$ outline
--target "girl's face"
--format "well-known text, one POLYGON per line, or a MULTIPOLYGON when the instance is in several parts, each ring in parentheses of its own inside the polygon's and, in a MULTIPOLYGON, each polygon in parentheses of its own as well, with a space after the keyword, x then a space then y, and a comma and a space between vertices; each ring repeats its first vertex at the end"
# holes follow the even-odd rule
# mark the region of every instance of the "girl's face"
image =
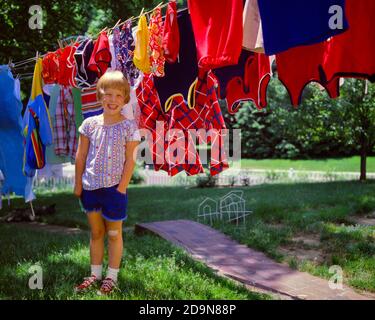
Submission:
POLYGON ((103 112, 108 115, 114 116, 122 114, 121 113, 122 108, 125 104, 125 97, 122 91, 118 89, 111 88, 107 88, 102 96, 101 102, 103 106, 104 110, 103 112))

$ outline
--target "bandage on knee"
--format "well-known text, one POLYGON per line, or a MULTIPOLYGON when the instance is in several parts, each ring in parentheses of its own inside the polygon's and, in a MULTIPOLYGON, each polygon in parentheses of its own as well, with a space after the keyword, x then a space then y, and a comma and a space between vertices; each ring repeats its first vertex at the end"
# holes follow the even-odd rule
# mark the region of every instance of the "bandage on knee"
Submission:
POLYGON ((108 232, 108 236, 113 237, 114 237, 118 236, 119 232, 118 230, 109 230, 108 232))

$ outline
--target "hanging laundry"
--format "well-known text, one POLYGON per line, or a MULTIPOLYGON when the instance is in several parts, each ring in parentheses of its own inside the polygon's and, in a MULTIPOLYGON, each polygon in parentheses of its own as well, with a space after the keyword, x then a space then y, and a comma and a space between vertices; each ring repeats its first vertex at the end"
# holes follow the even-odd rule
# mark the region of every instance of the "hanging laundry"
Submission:
POLYGON ((243 13, 243 48, 252 51, 257 52, 264 53, 264 43, 260 16, 258 4, 258 0, 246 0, 246 1, 243 13))
POLYGON ((276 60, 278 76, 279 79, 286 88, 290 96, 292 106, 298 106, 301 102, 303 90, 310 82, 319 82, 326 90, 331 98, 336 98, 339 94, 339 80, 338 78, 328 81, 328 80, 323 67, 324 58, 326 47, 326 42, 321 42, 321 43, 305 46, 295 47, 276 55, 276 60))
MULTIPOLYGON (((56 116, 56 110, 59 99, 61 88, 61 86, 56 84, 51 88, 50 93, 50 99, 48 107, 50 116, 51 118, 52 129, 55 130, 56 116)), ((51 165, 64 163, 71 162, 71 158, 69 156, 63 155, 56 155, 55 151, 55 147, 53 143, 50 145, 46 146, 46 164, 50 164, 51 165)), ((53 133, 54 138, 56 134, 54 130, 53 133)), ((78 91, 80 90, 78 89, 74 89, 78 91)))
POLYGON ((151 133, 151 137, 146 137, 146 141, 148 142, 155 171, 163 170, 169 173, 169 164, 165 156, 165 150, 167 150, 168 144, 165 139, 165 135, 168 129, 168 124, 170 115, 162 109, 153 80, 153 76, 149 74, 145 74, 142 81, 136 91, 139 107, 141 112, 140 116, 139 125, 139 129, 147 129, 151 133))
POLYGON ((136 123, 138 127, 139 127, 141 112, 138 101, 137 97, 136 90, 135 90, 131 88, 130 91, 130 99, 128 103, 123 107, 121 112, 124 117, 130 120, 135 120, 136 123))
POLYGON ((195 142, 189 133, 188 129, 196 129, 194 130, 204 129, 204 122, 197 108, 190 108, 182 95, 171 96, 170 102, 169 100, 171 116, 168 128, 169 129, 167 139, 169 142, 166 151, 166 157, 169 164, 169 175, 173 176, 184 170, 189 176, 201 173, 205 172, 204 171, 199 155, 196 149, 195 142))
POLYGON ((35 197, 30 189, 26 191, 27 178, 22 174, 23 154, 24 150, 23 148, 22 123, 21 113, 22 109, 22 104, 20 98, 20 86, 19 79, 15 80, 8 66, 3 64, 0 68, 0 110, 1 114, 0 121, 0 171, 3 175, 3 182, 0 194, 8 194, 14 192, 16 195, 25 197, 26 201, 32 200, 35 197))
POLYGON ((183 96, 179 94, 171 97, 167 103, 171 113, 169 125, 170 130, 177 129, 181 130, 178 135, 170 131, 172 137, 168 136, 169 146, 167 150, 167 158, 170 165, 170 175, 172 176, 184 170, 189 175, 194 175, 204 172, 199 153, 196 151, 196 142, 211 145, 210 171, 210 175, 216 175, 229 167, 224 150, 223 134, 226 127, 218 101, 216 91, 218 85, 215 77, 211 71, 207 72, 201 69, 197 79, 190 88, 190 93, 188 97, 189 102, 185 101, 183 96), (171 153, 176 150, 175 154, 171 153))
POLYGON ((63 166, 60 162, 60 164, 52 164, 46 163, 45 167, 37 171, 36 175, 37 179, 45 179, 56 178, 54 179, 64 178, 63 166))
POLYGON ((131 20, 128 20, 123 26, 121 30, 117 27, 113 30, 113 42, 116 60, 116 70, 122 71, 129 82, 130 86, 134 88, 138 83, 138 79, 140 75, 140 71, 135 67, 133 60, 134 56, 135 44, 134 39, 132 33, 132 27, 131 20))
POLYGON ((154 78, 154 82, 160 101, 161 106, 165 109, 166 108, 165 103, 172 95, 179 93, 183 96, 187 98, 190 85, 194 82, 198 75, 198 71, 196 50, 194 36, 191 23, 190 16, 186 10, 178 14, 178 23, 179 33, 184 41, 181 42, 179 54, 179 62, 177 63, 165 65, 165 76, 160 78, 158 77, 154 78))
POLYGON ((45 146, 51 144, 53 141, 51 120, 48 109, 43 98, 42 81, 42 60, 40 57, 36 63, 34 73, 31 94, 23 119, 23 130, 25 139, 24 152, 24 159, 23 170, 25 175, 32 178, 35 174, 35 170, 43 167, 45 163, 45 146))
POLYGON ((195 0, 188 0, 188 6, 190 13, 198 55, 198 65, 207 70, 229 65, 237 64, 242 49, 243 33, 243 26, 242 22, 243 10, 243 0, 221 0, 219 6, 216 0, 207 0, 203 1, 195 0))
MULTIPOLYGON (((58 107, 59 109, 58 114, 61 113, 60 99, 61 91, 64 90, 64 87, 58 85, 54 85, 50 91, 50 102, 48 106, 52 124, 54 139, 57 135, 56 128, 56 111, 58 107)), ((66 152, 59 152, 57 155, 55 152, 55 145, 50 145, 46 147, 46 164, 58 164, 70 162, 70 163, 74 163, 75 158, 71 156, 73 151, 69 152, 69 148, 66 152)), ((81 94, 79 88, 70 88, 73 97, 74 113, 74 119, 76 131, 75 136, 78 137, 78 128, 81 124, 83 122, 83 118, 81 112, 81 94)), ((73 137, 73 131, 68 131, 69 137, 73 137)), ((69 144, 66 145, 69 146, 69 144)))
POLYGON ((140 70, 145 73, 150 73, 150 63, 149 40, 149 32, 145 15, 142 15, 139 20, 138 27, 136 32, 135 47, 133 61, 135 66, 140 70))
POLYGON ((108 37, 106 32, 101 32, 94 44, 94 48, 89 61, 87 68, 92 71, 97 73, 99 78, 104 74, 110 65, 112 58, 109 45, 108 37))
POLYGON ((269 57, 261 53, 250 52, 243 49, 237 65, 224 67, 213 70, 213 72, 219 81, 219 97, 226 100, 229 113, 233 114, 237 112, 242 101, 252 101, 258 109, 265 108, 267 104, 266 95, 267 89, 271 76, 269 57))
POLYGON ((87 39, 82 42, 77 48, 74 54, 74 58, 76 63, 77 68, 77 72, 75 77, 75 81, 80 88, 85 88, 93 86, 98 80, 98 76, 96 72, 92 71, 88 68, 89 62, 94 49, 94 44, 91 39, 87 39))
POLYGON ((61 48, 57 50, 57 54, 59 59, 59 77, 57 83, 64 86, 76 86, 76 82, 75 79, 77 72, 76 64, 74 60, 74 55, 76 51, 78 44, 73 44, 75 45, 64 47, 66 48, 61 48))
POLYGON ((117 27, 113 29, 113 33, 110 35, 108 37, 109 46, 111 54, 111 63, 109 69, 114 70, 118 70, 117 67, 118 60, 116 57, 116 55, 113 41, 114 37, 114 33, 117 28, 118 31, 118 27, 117 27))
POLYGON ((167 6, 166 13, 163 30, 163 40, 162 44, 165 58, 168 63, 175 63, 177 59, 179 53, 180 45, 180 35, 177 16, 177 5, 176 1, 170 1, 167 6))
POLYGON ((151 72, 154 76, 159 77, 164 77, 164 67, 165 59, 163 53, 162 45, 163 37, 163 25, 160 6, 153 11, 150 20, 149 28, 150 36, 150 40, 149 44, 151 53, 150 59, 151 67, 151 72))
POLYGON ((97 100, 96 89, 96 85, 94 85, 94 86, 86 88, 81 89, 82 105, 82 114, 84 119, 85 119, 92 116, 99 115, 103 113, 103 107, 101 103, 97 100))
POLYGON ((69 156, 74 160, 77 147, 77 140, 74 108, 72 92, 70 87, 60 87, 60 93, 55 114, 54 137, 54 143, 55 151, 56 155, 60 156, 62 155, 69 156))
POLYGON ((200 109, 205 111, 204 117, 206 132, 206 140, 202 140, 211 145, 210 166, 210 174, 213 176, 221 172, 229 167, 227 157, 225 153, 224 142, 224 138, 226 127, 225 123, 218 100, 217 94, 218 84, 217 80, 212 71, 207 72, 201 68, 197 81, 195 92, 195 109, 200 109))
POLYGON ((54 84, 58 82, 59 78, 59 60, 58 55, 54 52, 49 52, 43 57, 42 64, 42 75, 44 84, 54 84))
POLYGON ((334 37, 327 42, 327 46, 324 58, 324 68, 328 81, 336 77, 352 77, 366 79, 375 82, 375 22, 371 13, 375 13, 375 1, 371 0, 363 0, 359 1, 351 0, 346 0, 346 15, 349 25, 348 31, 334 37))
POLYGON ((262 23, 262 27, 265 51, 267 55, 272 55, 300 45, 309 45, 321 42, 332 36, 337 35, 346 31, 349 26, 345 17, 345 0, 307 0, 303 1, 297 0, 285 0, 281 1, 265 0, 258 0, 259 9, 262 23), (331 7, 337 7, 338 5, 342 10, 342 29, 331 28, 329 22, 333 15, 330 11, 331 7))
POLYGON ((76 134, 78 138, 79 134, 78 129, 82 122, 83 122, 82 107, 82 100, 81 93, 80 89, 71 87, 71 89, 73 97, 74 108, 75 120, 76 130, 77 128, 76 134))

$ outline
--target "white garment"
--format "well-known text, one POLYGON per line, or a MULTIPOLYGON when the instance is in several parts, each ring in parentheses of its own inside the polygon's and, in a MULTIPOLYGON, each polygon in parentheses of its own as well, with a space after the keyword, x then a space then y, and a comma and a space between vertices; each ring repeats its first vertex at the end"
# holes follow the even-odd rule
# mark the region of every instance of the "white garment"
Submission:
POLYGON ((41 169, 37 170, 36 175, 39 178, 37 179, 46 178, 44 179, 53 178, 62 178, 63 176, 63 164, 52 164, 46 163, 44 167, 41 169))
POLYGON ((136 92, 132 87, 130 90, 130 99, 129 103, 123 106, 121 113, 124 117, 130 120, 135 120, 138 126, 139 126, 140 112, 140 108, 138 102, 137 95, 136 97, 136 92))
POLYGON ((108 38, 110 49, 111 55, 112 57, 111 61, 111 65, 109 69, 114 70, 116 70, 116 58, 115 51, 113 43, 113 34, 111 34, 108 38))
POLYGON ((257 0, 247 0, 244 8, 243 15, 243 48, 251 51, 264 53, 264 43, 263 38, 262 27, 259 10, 258 4, 257 0))

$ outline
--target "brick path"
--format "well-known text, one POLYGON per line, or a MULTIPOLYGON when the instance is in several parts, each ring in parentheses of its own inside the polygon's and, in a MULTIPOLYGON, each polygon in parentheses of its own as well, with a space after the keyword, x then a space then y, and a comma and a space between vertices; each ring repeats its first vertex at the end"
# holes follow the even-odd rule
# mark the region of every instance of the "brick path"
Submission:
POLYGON ((154 233, 177 245, 181 246, 190 253, 192 257, 203 262, 211 268, 226 276, 230 277, 249 286, 287 296, 295 299, 318 300, 362 300, 375 299, 371 294, 365 296, 357 293, 351 288, 344 286, 342 290, 330 290, 327 280, 294 270, 285 265, 278 263, 267 257, 262 253, 240 244, 220 232, 205 225, 188 220, 167 221, 137 224, 134 231, 138 234, 150 232, 154 233))

